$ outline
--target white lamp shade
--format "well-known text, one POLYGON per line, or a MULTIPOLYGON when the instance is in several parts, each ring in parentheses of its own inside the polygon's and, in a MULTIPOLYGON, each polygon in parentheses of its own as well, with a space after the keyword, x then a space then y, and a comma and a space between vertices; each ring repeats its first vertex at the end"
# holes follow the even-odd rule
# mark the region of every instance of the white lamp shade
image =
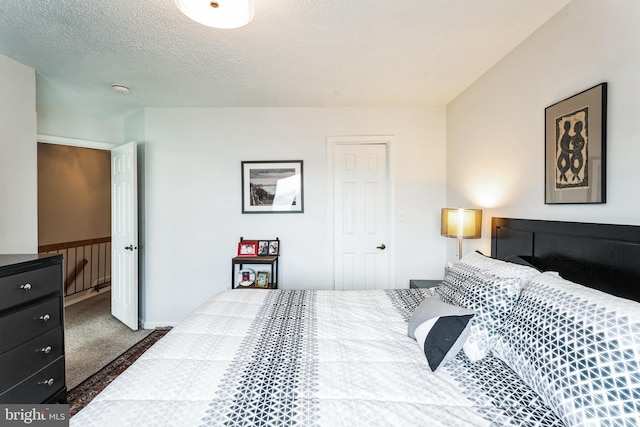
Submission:
POLYGON ((224 29, 238 28, 247 24, 251 21, 254 15, 254 0, 219 0, 215 1, 207 0, 175 0, 176 4, 183 14, 195 21, 207 26, 224 29))
POLYGON ((469 238, 481 238, 482 210, 475 209, 453 208, 443 208, 441 216, 441 235, 446 237, 469 238))

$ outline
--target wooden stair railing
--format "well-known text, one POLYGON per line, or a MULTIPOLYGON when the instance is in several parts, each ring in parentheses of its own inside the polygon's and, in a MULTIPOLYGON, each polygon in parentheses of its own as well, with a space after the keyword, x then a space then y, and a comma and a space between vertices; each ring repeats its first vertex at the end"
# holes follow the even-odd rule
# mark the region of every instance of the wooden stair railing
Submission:
POLYGON ((88 260, 86 258, 84 259, 78 263, 75 269, 68 277, 65 282, 65 286, 64 289, 66 293, 68 289, 75 281, 77 276, 79 276, 82 272, 87 264, 88 264, 88 260))
POLYGON ((65 297, 94 288, 97 292, 100 286, 109 282, 103 280, 110 275, 111 269, 110 249, 111 237, 104 237, 68 242, 43 245, 38 246, 38 253, 62 253, 64 257, 64 264, 63 268, 67 277, 64 284, 65 297), (85 285, 86 271, 89 271, 89 285, 85 285), (102 277, 103 283, 99 282, 102 277), (94 274, 97 273, 97 280, 94 274))
POLYGON ((38 246, 38 252, 43 253, 85 246, 89 246, 102 243, 111 243, 111 236, 108 237, 98 238, 76 241, 69 242, 44 245, 38 246))

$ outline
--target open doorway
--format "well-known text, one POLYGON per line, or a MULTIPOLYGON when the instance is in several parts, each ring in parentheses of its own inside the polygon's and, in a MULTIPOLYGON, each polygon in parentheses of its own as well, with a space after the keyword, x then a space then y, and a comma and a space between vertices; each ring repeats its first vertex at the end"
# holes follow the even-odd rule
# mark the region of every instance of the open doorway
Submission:
POLYGON ((71 389, 99 370, 149 333, 149 329, 134 332, 111 315, 111 260, 112 254, 111 239, 112 193, 111 150, 91 148, 60 144, 38 143, 38 226, 39 252, 63 253, 63 278, 65 290, 65 359, 67 388, 71 389))
POLYGON ((39 252, 55 252, 64 254, 65 306, 96 294, 102 290, 108 291, 111 279, 111 159, 109 151, 82 147, 42 143, 38 143, 38 240, 39 252))

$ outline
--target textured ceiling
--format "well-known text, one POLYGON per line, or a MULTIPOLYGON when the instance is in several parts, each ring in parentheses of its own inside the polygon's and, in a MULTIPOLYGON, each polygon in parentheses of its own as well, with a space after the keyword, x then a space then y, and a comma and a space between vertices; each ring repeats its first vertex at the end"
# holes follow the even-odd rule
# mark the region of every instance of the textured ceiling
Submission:
POLYGON ((214 29, 195 23, 179 12, 173 0, 1 0, 0 5, 0 53, 37 70, 37 108, 81 109, 86 113, 100 115, 125 115, 141 107, 325 107, 348 106, 424 106, 446 104, 467 87, 566 4, 569 0, 256 0, 255 18, 248 26, 232 30, 214 29), (110 90, 111 83, 122 83, 132 88, 129 95, 118 95, 110 90))

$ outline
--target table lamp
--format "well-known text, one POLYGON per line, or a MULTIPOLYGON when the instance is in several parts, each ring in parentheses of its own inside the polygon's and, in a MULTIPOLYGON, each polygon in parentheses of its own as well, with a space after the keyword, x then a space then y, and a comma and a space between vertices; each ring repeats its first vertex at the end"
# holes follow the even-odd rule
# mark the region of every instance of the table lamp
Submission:
POLYGON ((462 239, 481 238, 482 210, 476 209, 452 208, 443 208, 441 214, 441 235, 447 237, 453 237, 458 238, 458 258, 461 259, 462 255, 462 239))

